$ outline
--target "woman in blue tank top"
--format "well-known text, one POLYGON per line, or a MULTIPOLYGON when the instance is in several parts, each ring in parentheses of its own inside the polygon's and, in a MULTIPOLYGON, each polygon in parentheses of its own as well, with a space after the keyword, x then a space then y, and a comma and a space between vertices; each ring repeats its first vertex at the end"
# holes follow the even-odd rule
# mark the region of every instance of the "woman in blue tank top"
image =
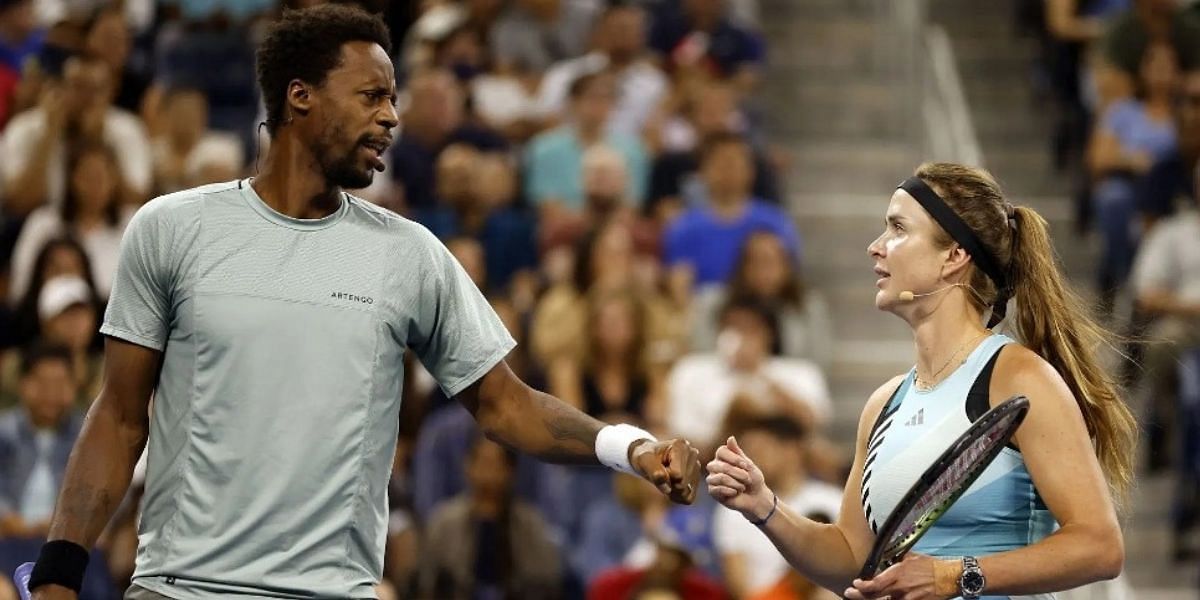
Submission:
POLYGON ((822 524, 805 519, 779 503, 753 462, 731 437, 708 466, 710 495, 758 524, 788 560, 805 576, 850 599, 937 600, 964 598, 1048 600, 1058 591, 1117 576, 1124 562, 1123 540, 1112 496, 1123 497, 1131 482, 1135 424, 1112 376, 1100 363, 1096 353, 1109 341, 1106 332, 1088 317, 1083 302, 1068 289, 1055 263, 1046 221, 1032 209, 1010 205, 988 172, 955 164, 924 164, 894 192, 886 212, 886 231, 867 247, 878 277, 875 305, 904 319, 913 330, 917 359, 915 367, 883 385, 868 400, 860 419, 855 458, 837 523, 822 524), (920 542, 907 559, 865 582, 855 578, 875 540, 875 533, 921 472, 987 408, 1019 393, 1030 398, 1031 410, 1010 444, 920 542), (990 330, 1003 321, 1011 299, 1017 307, 1010 324, 1020 342, 990 330))

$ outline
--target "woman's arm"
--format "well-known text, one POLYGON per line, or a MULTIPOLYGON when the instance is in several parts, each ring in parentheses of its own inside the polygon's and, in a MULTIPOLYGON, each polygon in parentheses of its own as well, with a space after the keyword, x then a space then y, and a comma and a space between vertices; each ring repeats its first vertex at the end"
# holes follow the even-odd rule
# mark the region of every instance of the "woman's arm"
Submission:
POLYGON ((1060 525, 1060 529, 1040 542, 1024 548, 983 558, 980 562, 988 581, 988 594, 1026 594, 1069 589, 1099 580, 1115 578, 1120 572, 1124 561, 1123 538, 1109 490, 1093 448, 1080 410, 1073 395, 1057 372, 1047 363, 1027 348, 1013 346, 998 358, 991 394, 994 403, 1020 393, 1029 396, 1032 409, 1014 438, 1038 492, 1060 525))
POLYGON ((1100 178, 1112 172, 1126 172, 1138 174, 1147 172, 1152 165, 1152 158, 1144 152, 1131 152, 1122 147, 1121 142, 1113 132, 1104 127, 1102 123, 1096 123, 1087 153, 1087 160, 1090 171, 1093 177, 1100 178))
MULTIPOLYGON (((858 572, 874 541, 862 510, 860 489, 868 437, 879 413, 903 377, 898 376, 876 390, 868 401, 860 419, 853 469, 845 487, 839 518, 835 524, 822 524, 798 515, 781 503, 762 529, 784 557, 805 577, 828 589, 839 591, 845 589, 858 572)), ((774 503, 774 494, 763 484, 761 471, 736 446, 736 441, 732 440, 718 449, 716 458, 709 465, 708 483, 710 492, 718 501, 752 519, 759 520, 767 516, 774 503)))
MULTIPOLYGON (((1058 531, 1024 548, 978 558, 986 581, 985 596, 1023 595, 1066 590, 1119 575, 1124 561, 1123 539, 1111 497, 1076 400, 1057 371, 1030 350, 1013 345, 1004 351, 997 362, 989 394, 994 404, 1020 393, 1028 397, 1032 408, 1014 438, 1037 491, 1061 527, 1058 531)), ((848 598, 881 598, 890 594, 916 600, 952 598, 957 595, 957 579, 962 570, 959 560, 934 560, 927 557, 913 557, 886 570, 871 581, 859 583, 848 598)))
POLYGON ((1103 23, 1097 18, 1079 16, 1076 12, 1077 0, 1046 0, 1046 18, 1048 31, 1060 41, 1069 42, 1087 42, 1099 38, 1103 32, 1103 23))

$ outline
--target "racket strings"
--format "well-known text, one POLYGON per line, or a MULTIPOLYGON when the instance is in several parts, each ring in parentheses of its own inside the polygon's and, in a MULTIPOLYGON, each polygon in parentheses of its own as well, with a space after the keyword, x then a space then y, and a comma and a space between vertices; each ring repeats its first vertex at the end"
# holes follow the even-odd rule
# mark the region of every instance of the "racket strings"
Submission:
POLYGON ((907 513, 902 521, 903 525, 897 528, 889 541, 886 557, 882 564, 890 564, 907 549, 911 541, 918 537, 941 516, 965 489, 961 486, 962 482, 970 480, 976 471, 986 468, 991 461, 982 460, 994 452, 998 452, 1007 439, 1006 433, 1014 417, 999 419, 952 461, 907 513))

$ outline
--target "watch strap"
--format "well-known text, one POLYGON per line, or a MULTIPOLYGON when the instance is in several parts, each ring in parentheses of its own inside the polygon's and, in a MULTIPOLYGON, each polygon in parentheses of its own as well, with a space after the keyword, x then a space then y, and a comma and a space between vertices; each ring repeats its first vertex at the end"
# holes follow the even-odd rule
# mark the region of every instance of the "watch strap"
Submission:
POLYGON ((961 596, 964 600, 974 600, 979 598, 986 583, 986 579, 983 574, 977 558, 970 556, 964 556, 962 559, 962 573, 960 576, 959 584, 961 596), (966 582, 969 575, 976 575, 982 583, 978 589, 967 589, 966 582))

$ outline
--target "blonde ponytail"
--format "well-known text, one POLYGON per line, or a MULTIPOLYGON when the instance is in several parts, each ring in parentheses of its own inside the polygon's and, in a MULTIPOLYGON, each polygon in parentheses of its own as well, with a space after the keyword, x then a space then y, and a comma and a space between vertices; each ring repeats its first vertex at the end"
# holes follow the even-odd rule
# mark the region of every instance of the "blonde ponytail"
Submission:
POLYGON ((1017 305, 1016 324, 1018 334, 1025 345, 1052 365, 1061 375, 1077 400, 1094 443, 1097 456, 1110 484, 1119 500, 1125 499, 1133 482, 1133 458, 1137 434, 1136 421, 1120 395, 1116 376, 1103 366, 1096 353, 1104 347, 1113 348, 1113 336, 1090 317, 1088 305, 1067 286, 1055 260, 1046 221, 1034 210, 1026 207, 1016 207, 1016 235, 1010 272, 1014 279, 1017 305))
MULTIPOLYGON (((1046 221, 1032 208, 1010 206, 993 177, 984 170, 951 163, 925 163, 915 173, 938 194, 970 228, 1001 265, 1007 265, 1009 290, 1000 290, 980 268, 973 269, 969 284, 979 294, 970 296, 982 312, 1005 301, 1010 292, 1016 301, 1016 315, 1008 315, 1007 323, 1016 323, 1016 332, 1024 344, 1054 367, 1068 386, 1077 401, 1094 444, 1096 455, 1119 505, 1125 502, 1133 481, 1133 459, 1137 434, 1136 421, 1122 398, 1116 376, 1104 367, 1098 355, 1104 347, 1114 348, 1114 336, 1095 322, 1086 303, 1067 286, 1057 264, 1046 221)), ((945 248, 954 242, 943 231, 939 241, 945 248)))

